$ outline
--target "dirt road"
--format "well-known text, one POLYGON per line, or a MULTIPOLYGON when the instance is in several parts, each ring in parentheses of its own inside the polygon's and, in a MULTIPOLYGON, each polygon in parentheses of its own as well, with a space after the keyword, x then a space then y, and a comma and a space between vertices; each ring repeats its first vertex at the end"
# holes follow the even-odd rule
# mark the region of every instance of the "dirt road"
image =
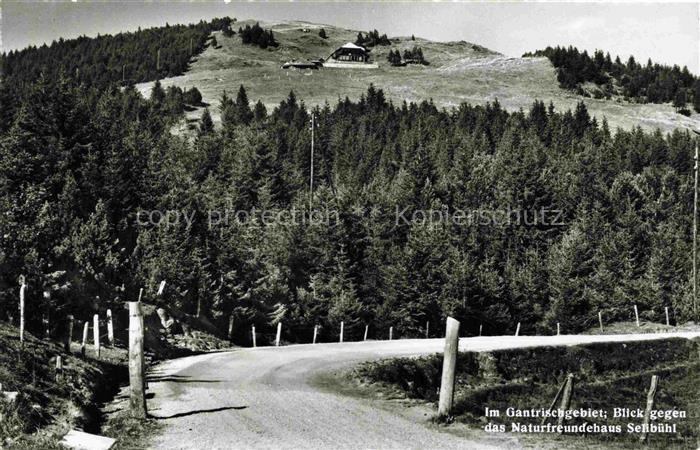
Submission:
MULTIPOLYGON (((444 344, 442 339, 375 341, 335 344, 298 345, 275 348, 240 349, 228 352, 202 355, 168 361, 154 368, 149 380, 149 392, 155 394, 149 401, 149 414, 161 419, 165 426, 164 433, 155 440, 155 447, 162 449, 196 449, 289 448, 302 449, 321 448, 390 449, 427 448, 473 449, 486 448, 519 448, 515 438, 466 440, 423 425, 404 416, 372 406, 370 402, 319 391, 308 383, 313 375, 362 361, 386 357, 428 354, 441 351, 444 344)), ((546 345, 567 345, 607 341, 651 340, 672 336, 692 338, 700 333, 613 335, 576 335, 543 337, 511 336, 464 338, 460 340, 460 349, 480 351, 546 345)))

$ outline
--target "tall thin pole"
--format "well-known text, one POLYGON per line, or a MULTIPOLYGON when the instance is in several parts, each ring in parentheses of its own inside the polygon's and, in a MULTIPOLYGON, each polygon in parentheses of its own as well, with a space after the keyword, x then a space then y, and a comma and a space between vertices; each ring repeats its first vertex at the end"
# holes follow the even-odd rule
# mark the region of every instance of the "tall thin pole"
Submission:
POLYGON ((310 195, 309 199, 310 205, 310 212, 312 208, 313 190, 314 166, 314 138, 315 118, 312 112, 311 119, 311 143, 310 166, 310 195))
POLYGON ((27 286, 22 276, 19 298, 20 297, 19 301, 20 323, 20 342, 22 345, 24 341, 25 321, 25 301, 27 286))
MULTIPOLYGON (((698 194, 698 144, 696 139, 694 162, 694 203, 693 226, 693 314, 697 320, 697 216, 698 194)), ((700 134, 697 131, 693 130, 696 134, 700 134)))

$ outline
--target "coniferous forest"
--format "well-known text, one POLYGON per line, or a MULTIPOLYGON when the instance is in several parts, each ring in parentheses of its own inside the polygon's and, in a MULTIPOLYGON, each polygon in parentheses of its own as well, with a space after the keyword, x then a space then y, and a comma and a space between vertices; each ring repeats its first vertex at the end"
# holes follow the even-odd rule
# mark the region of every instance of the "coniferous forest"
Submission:
POLYGON ((0 54, 0 71, 3 81, 0 85, 0 99, 2 106, 3 125, 7 123, 21 97, 27 94, 23 91, 30 88, 31 82, 41 78, 56 80, 63 74, 75 82, 104 89, 111 84, 126 85, 181 75, 187 70, 190 60, 204 50, 212 30, 229 30, 234 18, 224 17, 187 25, 168 25, 112 35, 103 35, 92 38, 84 36, 74 39, 61 39, 40 47, 32 46, 21 50, 0 54))
MULTIPOLYGON (((233 315, 234 341, 248 346, 251 323, 264 333, 283 320, 285 340, 307 342, 315 324, 321 325, 321 339, 333 339, 342 320, 348 340, 359 338, 368 323, 371 336, 384 336, 391 325, 397 338, 422 334, 428 321, 437 334, 448 314, 462 321, 464 333, 511 333, 520 321, 522 334, 553 332, 558 321, 567 334, 594 327, 600 310, 608 321, 629 320, 635 303, 643 319, 662 322, 665 307, 670 307, 672 323, 692 320, 691 237, 693 201, 692 153, 695 143, 690 134, 618 130, 591 118, 582 102, 572 111, 559 111, 537 100, 528 111, 508 112, 497 102, 440 110, 430 102, 392 104, 372 85, 361 98, 309 109, 293 92, 270 112, 240 87, 235 98, 222 97, 222 127, 214 127, 208 112, 196 133, 176 136, 168 131, 183 116, 176 91, 165 92, 157 82, 149 98, 142 98, 133 87, 118 88, 120 76, 101 67, 104 82, 87 83, 72 70, 20 80, 19 73, 39 74, 42 61, 60 61, 71 52, 68 42, 25 52, 43 57, 27 59, 3 77, 3 86, 15 95, 0 123, 0 315, 15 315, 18 279, 26 275, 31 304, 28 326, 39 328, 41 311, 63 316, 119 307, 145 287, 144 301, 165 303, 208 318, 223 329, 233 315), (311 114, 315 124, 314 193, 310 194, 311 114), (168 280, 163 297, 154 295, 160 280, 168 280), (284 213, 287 220, 266 220, 268 212, 284 213)), ((89 62, 107 53, 98 50, 109 38, 75 41, 89 62)), ((131 81, 158 75, 145 69, 131 81)))
POLYGON ((582 83, 592 82, 604 87, 607 95, 613 94, 617 85, 623 97, 631 101, 655 103, 673 102, 678 109, 685 109, 689 103, 696 111, 700 113, 700 93, 700 81, 685 67, 661 65, 648 60, 646 64, 641 64, 631 55, 625 64, 617 56, 614 62, 609 54, 597 49, 591 57, 587 51, 580 52, 577 48, 571 46, 567 47, 557 47, 524 54, 524 56, 546 56, 558 71, 558 80, 561 86, 568 89, 580 90, 582 83))

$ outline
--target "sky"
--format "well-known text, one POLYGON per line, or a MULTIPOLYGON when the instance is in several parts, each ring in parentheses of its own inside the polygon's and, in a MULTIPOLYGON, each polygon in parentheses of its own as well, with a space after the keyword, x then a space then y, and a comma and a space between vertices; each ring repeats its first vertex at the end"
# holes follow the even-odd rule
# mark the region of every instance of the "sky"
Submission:
POLYGON ((69 38, 84 34, 91 36, 171 23, 187 23, 219 16, 230 16, 240 19, 279 20, 303 20, 362 30, 376 29, 391 36, 412 35, 440 41, 464 40, 481 45, 509 56, 520 56, 525 52, 556 45, 571 45, 591 51, 601 49, 625 60, 630 54, 643 63, 649 58, 659 63, 685 65, 694 73, 700 73, 700 3, 642 3, 466 2, 328 2, 310 1, 280 2, 205 2, 197 1, 181 2, 139 1, 107 2, 88 1, 62 2, 0 0, 0 48, 6 51, 51 41, 60 37, 69 38))

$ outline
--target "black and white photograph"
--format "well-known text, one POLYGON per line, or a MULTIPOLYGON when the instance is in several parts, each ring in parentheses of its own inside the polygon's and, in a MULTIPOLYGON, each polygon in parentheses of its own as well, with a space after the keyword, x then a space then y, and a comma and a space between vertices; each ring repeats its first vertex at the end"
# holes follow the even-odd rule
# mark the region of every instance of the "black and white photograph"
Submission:
POLYGON ((700 449, 700 307, 698 299, 698 191, 700 132, 700 2, 622 1, 472 1, 0 0, 0 450, 205 450, 700 449))

